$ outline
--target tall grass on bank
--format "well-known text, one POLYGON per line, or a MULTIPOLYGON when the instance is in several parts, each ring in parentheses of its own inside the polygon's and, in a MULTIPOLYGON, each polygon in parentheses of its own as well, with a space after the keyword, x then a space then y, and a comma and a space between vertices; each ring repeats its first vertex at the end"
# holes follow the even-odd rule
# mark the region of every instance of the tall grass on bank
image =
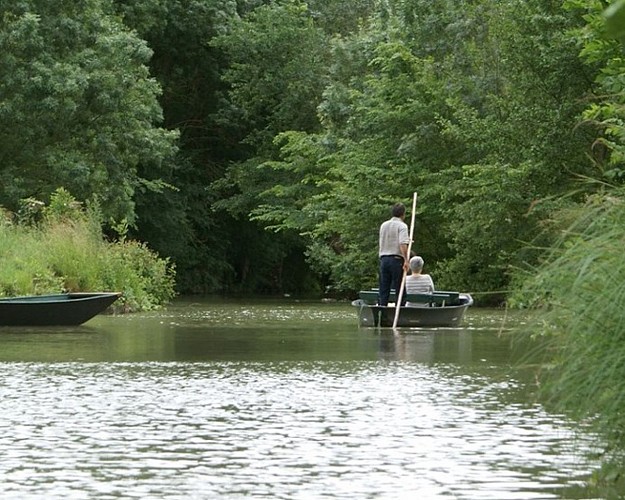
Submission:
POLYGON ((113 305, 117 311, 142 311, 157 308, 174 297, 175 271, 167 259, 161 258, 140 242, 122 239, 112 242, 106 241, 102 234, 97 214, 77 208, 67 211, 66 206, 74 200, 64 191, 51 201, 50 207, 44 207, 39 222, 18 223, 12 215, 5 212, 0 215, 0 254, 2 261, 0 268, 0 296, 17 296, 22 295, 85 291, 119 291, 124 295, 113 305))
POLYGON ((559 222, 564 229, 561 237, 544 263, 524 284, 516 299, 526 301, 530 297, 537 312, 532 332, 543 337, 547 342, 541 371, 538 378, 541 385, 541 392, 555 407, 581 419, 587 419, 608 445, 605 458, 612 472, 625 465, 625 354, 625 191, 613 192, 609 194, 598 195, 591 199, 582 207, 560 214, 559 222))

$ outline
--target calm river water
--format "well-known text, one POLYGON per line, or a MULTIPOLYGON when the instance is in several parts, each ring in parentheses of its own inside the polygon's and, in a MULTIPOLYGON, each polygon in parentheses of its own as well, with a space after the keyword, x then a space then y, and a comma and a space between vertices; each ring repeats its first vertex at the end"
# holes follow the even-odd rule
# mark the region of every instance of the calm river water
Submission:
POLYGON ((0 328, 0 428, 0 498, 195 499, 213 498, 342 499, 493 499, 604 498, 604 493, 584 487, 600 464, 581 458, 593 443, 582 427, 532 401, 530 377, 515 366, 517 357, 510 347, 509 328, 521 322, 498 311, 470 309, 464 328, 390 331, 358 328, 351 305, 288 301, 226 301, 210 298, 177 301, 163 311, 125 316, 100 316, 77 328, 0 328))

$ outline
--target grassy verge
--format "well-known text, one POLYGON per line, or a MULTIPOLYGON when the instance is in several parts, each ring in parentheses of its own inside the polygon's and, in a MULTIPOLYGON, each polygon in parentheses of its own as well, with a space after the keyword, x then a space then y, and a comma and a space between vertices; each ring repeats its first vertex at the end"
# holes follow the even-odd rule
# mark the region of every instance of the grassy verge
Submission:
POLYGON ((625 333, 625 192, 614 191, 591 199, 586 204, 560 216, 561 237, 542 266, 532 273, 517 296, 518 301, 532 299, 536 320, 530 330, 533 335, 542 337, 547 342, 538 379, 541 395, 560 410, 591 423, 605 446, 605 478, 617 479, 625 463, 625 333))
POLYGON ((33 210, 21 212, 19 219, 5 211, 0 218, 0 254, 2 261, 0 268, 0 296, 10 296, 81 291, 118 291, 124 293, 114 306, 117 312, 145 311, 156 308, 168 302, 174 297, 175 272, 168 260, 161 258, 142 243, 121 238, 116 241, 107 241, 103 236, 96 212, 83 210, 65 191, 59 191, 53 198, 49 206, 45 207, 31 203, 30 207, 38 207, 37 217, 33 216, 33 210))

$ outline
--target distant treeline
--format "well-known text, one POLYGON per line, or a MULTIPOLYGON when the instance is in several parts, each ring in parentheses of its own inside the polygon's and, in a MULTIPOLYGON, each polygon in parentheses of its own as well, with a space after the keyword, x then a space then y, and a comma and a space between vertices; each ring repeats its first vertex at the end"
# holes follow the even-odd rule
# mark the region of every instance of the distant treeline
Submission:
POLYGON ((46 201, 61 186, 80 202, 97 202, 107 230, 126 223, 129 237, 143 242, 176 265, 178 292, 350 293, 376 282, 377 229, 395 200, 409 203, 415 190, 419 195, 414 247, 441 288, 467 290, 498 304, 511 286, 515 270, 532 268, 559 235, 547 222, 595 193, 623 183, 622 91, 625 84, 620 33, 606 24, 602 2, 523 0, 382 0, 272 0, 0 0, 0 205, 15 212, 26 197, 46 201))

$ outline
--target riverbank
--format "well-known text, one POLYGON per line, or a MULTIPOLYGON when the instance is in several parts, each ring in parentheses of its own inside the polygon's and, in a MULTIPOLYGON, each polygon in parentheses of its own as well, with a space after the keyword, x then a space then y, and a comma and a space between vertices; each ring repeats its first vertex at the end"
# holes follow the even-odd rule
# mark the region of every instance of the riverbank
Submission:
POLYGON ((115 240, 107 240, 103 233, 97 210, 93 208, 85 209, 63 190, 55 192, 48 206, 34 200, 27 200, 18 215, 5 210, 0 212, 0 248, 3 258, 3 264, 0 268, 0 297, 66 292, 117 291, 123 294, 114 306, 114 312, 128 312, 145 311, 157 308, 170 301, 175 295, 175 269, 168 259, 160 257, 143 243, 128 239, 122 230, 115 240))

